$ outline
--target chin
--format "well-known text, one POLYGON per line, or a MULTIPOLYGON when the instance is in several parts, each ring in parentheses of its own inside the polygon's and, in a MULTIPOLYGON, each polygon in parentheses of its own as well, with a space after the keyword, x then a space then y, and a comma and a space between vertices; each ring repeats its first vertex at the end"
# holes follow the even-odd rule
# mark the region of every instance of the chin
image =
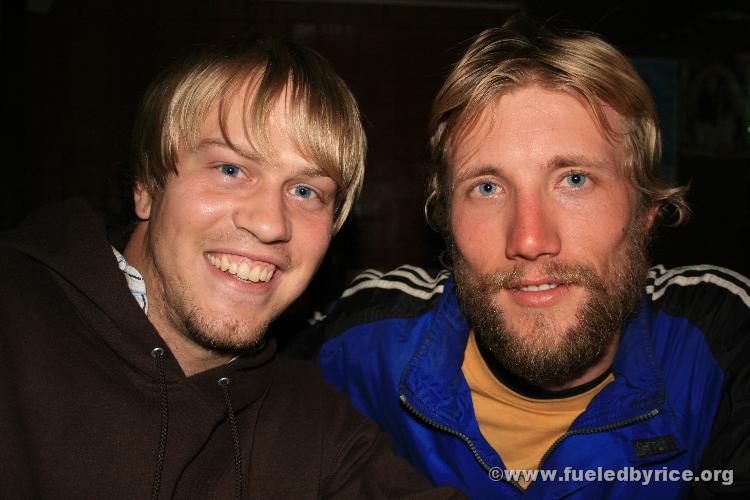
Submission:
POLYGON ((239 354, 246 351, 255 349, 264 342, 270 320, 268 322, 258 323, 257 319, 235 319, 229 320, 226 315, 219 318, 210 318, 194 310, 187 317, 184 322, 185 330, 190 338, 199 345, 211 351, 227 354, 239 354))

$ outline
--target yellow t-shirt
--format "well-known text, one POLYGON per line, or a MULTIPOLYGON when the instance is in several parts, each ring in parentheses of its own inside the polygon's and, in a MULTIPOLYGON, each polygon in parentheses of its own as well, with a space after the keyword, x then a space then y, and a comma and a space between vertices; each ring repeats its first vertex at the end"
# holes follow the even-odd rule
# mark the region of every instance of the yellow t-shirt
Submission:
MULTIPOLYGON (((481 433, 489 443, 499 454, 507 470, 530 470, 538 468, 540 460, 555 441, 566 432, 577 416, 584 411, 595 395, 615 378, 611 373, 597 385, 582 393, 558 399, 534 399, 518 394, 507 387, 496 378, 483 359, 472 331, 466 349, 462 370, 471 391, 472 400, 481 433)), ((522 483, 522 487, 528 486, 522 483)))

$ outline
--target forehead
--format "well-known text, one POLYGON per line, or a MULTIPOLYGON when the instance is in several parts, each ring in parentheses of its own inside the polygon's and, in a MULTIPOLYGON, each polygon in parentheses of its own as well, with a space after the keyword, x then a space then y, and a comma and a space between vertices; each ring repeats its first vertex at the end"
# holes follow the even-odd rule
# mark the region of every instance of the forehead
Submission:
MULTIPOLYGON (((534 161, 542 163, 548 162, 554 155, 577 156, 582 155, 621 166, 624 155, 624 144, 605 132, 592 111, 583 98, 572 92, 547 89, 535 84, 514 89, 496 96, 483 107, 472 122, 456 133, 449 149, 449 156, 453 171, 469 163, 501 161, 505 163, 534 161)), ((620 115, 606 105, 601 106, 615 137, 621 137, 622 127, 620 115)))
POLYGON ((292 136, 289 117, 289 103, 286 87, 282 88, 274 101, 256 102, 257 94, 257 78, 251 76, 240 86, 215 100, 208 109, 200 128, 198 143, 208 140, 226 143, 230 147, 247 155, 249 153, 272 163, 276 160, 290 153, 300 157, 305 157, 292 136))
POLYGON ((258 136, 269 133, 271 129, 285 124, 287 112, 287 94, 286 87, 279 89, 277 94, 272 96, 266 95, 260 96, 258 91, 259 79, 257 75, 251 74, 245 78, 241 84, 231 86, 221 95, 214 99, 208 108, 201 125, 201 132, 219 129, 224 133, 234 135, 258 136))

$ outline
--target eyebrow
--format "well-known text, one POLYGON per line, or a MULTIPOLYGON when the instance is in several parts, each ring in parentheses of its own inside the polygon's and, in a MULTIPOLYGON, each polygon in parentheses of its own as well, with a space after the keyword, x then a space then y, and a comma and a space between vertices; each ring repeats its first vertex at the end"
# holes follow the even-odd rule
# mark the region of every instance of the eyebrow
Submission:
POLYGON ((483 165, 485 166, 474 167, 463 170, 461 173, 454 178, 452 183, 454 184, 462 182, 468 179, 472 179, 477 177, 495 175, 501 175, 501 170, 496 167, 488 165, 483 165))
MULTIPOLYGON (((241 156, 249 161, 258 162, 262 162, 263 158, 255 151, 246 149, 236 146, 231 146, 221 139, 209 139, 211 138, 201 140, 196 149, 199 150, 211 147, 218 147, 232 151, 241 156)), ((331 176, 318 166, 314 166, 302 170, 297 174, 305 177, 324 178, 331 178, 331 176)))
POLYGON ((580 154, 575 154, 571 155, 557 155, 550 160, 547 164, 547 169, 574 167, 605 168, 609 167, 610 163, 604 160, 597 158, 592 158, 588 156, 580 154))
POLYGON ((261 156, 253 150, 244 149, 235 145, 231 146, 224 141, 225 140, 207 138, 200 141, 196 149, 197 151, 211 147, 218 147, 232 151, 250 161, 261 161, 261 156))

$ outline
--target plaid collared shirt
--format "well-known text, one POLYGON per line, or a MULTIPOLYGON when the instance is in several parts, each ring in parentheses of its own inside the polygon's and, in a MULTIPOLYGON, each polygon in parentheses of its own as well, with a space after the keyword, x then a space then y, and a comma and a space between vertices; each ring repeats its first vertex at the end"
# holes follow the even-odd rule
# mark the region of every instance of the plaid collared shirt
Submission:
POLYGON ((145 282, 142 276, 137 269, 128 264, 123 255, 116 249, 112 247, 113 252, 117 260, 119 269, 124 273, 129 289, 135 299, 144 312, 144 313, 148 313, 148 300, 147 298, 145 282))

